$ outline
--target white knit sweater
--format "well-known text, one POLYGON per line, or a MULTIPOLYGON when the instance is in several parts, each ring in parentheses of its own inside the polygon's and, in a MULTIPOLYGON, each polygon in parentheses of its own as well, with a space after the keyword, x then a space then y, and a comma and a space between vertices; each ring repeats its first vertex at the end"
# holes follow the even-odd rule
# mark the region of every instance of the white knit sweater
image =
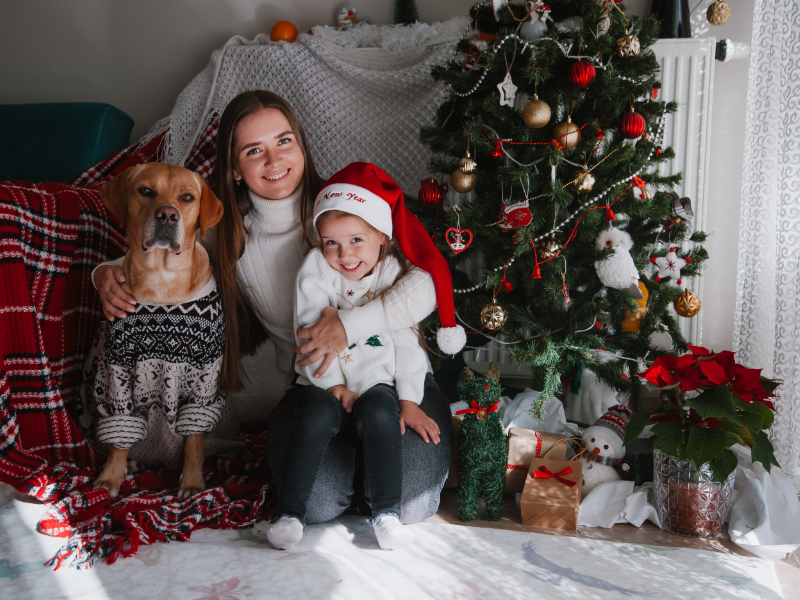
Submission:
MULTIPOLYGON (((243 220, 249 232, 243 254, 237 264, 237 274, 244 293, 267 331, 276 349, 276 368, 286 376, 287 388, 293 374, 295 338, 293 328, 294 289, 298 271, 309 248, 303 242, 300 212, 300 188, 284 200, 269 200, 250 193, 254 208, 243 220)), ((436 307, 435 291, 431 275, 413 267, 402 280, 403 285, 394 287, 380 300, 346 311, 340 311, 339 316, 345 329, 348 345, 369 337, 412 327, 429 315, 436 307)), ((207 249, 213 251, 205 242, 207 249)), ((207 231, 206 240, 210 237, 207 231)))
MULTIPOLYGON (((395 385, 400 399, 412 401, 418 404, 422 401, 425 375, 428 367, 427 356, 420 344, 418 335, 414 328, 405 328, 378 335, 368 335, 354 342, 340 354, 322 378, 314 378, 314 373, 323 360, 306 367, 296 366, 299 384, 316 386, 326 389, 336 385, 342 385, 360 396, 376 384, 395 385)), ((402 270, 396 258, 389 256, 377 264, 372 273, 357 281, 351 281, 328 264, 320 250, 315 248, 308 254, 297 276, 294 321, 295 328, 312 325, 318 320, 323 308, 330 306, 338 308, 341 315, 370 301, 393 284, 402 270)), ((402 280, 397 286, 403 286, 402 280)))

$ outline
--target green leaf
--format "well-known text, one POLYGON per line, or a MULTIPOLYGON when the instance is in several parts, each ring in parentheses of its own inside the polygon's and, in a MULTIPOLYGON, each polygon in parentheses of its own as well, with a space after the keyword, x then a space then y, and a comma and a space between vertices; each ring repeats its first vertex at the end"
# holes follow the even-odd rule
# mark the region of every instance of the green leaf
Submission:
POLYGON ((741 439, 741 443, 752 448, 753 441, 752 434, 745 428, 732 421, 731 419, 721 419, 720 424, 720 428, 740 438, 741 439))
POLYGON ((731 472, 735 470, 738 464, 738 459, 735 453, 726 448, 723 452, 710 461, 709 465, 716 478, 721 482, 726 481, 731 472))
POLYGON ((783 380, 778 380, 767 378, 762 376, 760 379, 761 384, 768 396, 773 394, 776 389, 783 383, 783 380))
POLYGON ((654 447, 672 456, 677 456, 677 450, 680 444, 684 442, 684 436, 682 424, 674 422, 663 422, 654 425, 651 431, 655 434, 655 438, 654 447))
POLYGON ((762 429, 770 429, 774 420, 774 414, 772 410, 761 402, 753 401, 749 406, 749 412, 760 415, 762 419, 762 429))
POLYGON ((736 416, 728 418, 733 422, 747 429, 753 434, 762 430, 763 428, 763 420, 760 414, 746 410, 737 412, 736 416))
POLYGON ((686 401, 686 405, 696 410, 701 417, 706 418, 713 418, 729 417, 737 415, 733 404, 732 393, 728 390, 722 387, 716 387, 705 391, 696 397, 686 401))
POLYGON ((679 460, 685 460, 689 458, 687 447, 687 442, 682 442, 679 446, 677 450, 677 456, 679 460))
POLYGON ((765 431, 759 431, 753 434, 754 441, 752 449, 752 460, 761 462, 765 469, 769 472, 772 464, 781 468, 774 456, 774 449, 765 431))
POLYGON ((709 428, 693 426, 690 430, 687 446, 687 450, 690 457, 698 468, 707 463, 723 451, 726 447, 726 436, 724 432, 718 428, 709 428))
POLYGON ((623 446, 626 446, 640 436, 645 427, 648 423, 650 418, 650 414, 646 412, 636 412, 631 417, 628 423, 625 427, 625 435, 623 443, 623 446))

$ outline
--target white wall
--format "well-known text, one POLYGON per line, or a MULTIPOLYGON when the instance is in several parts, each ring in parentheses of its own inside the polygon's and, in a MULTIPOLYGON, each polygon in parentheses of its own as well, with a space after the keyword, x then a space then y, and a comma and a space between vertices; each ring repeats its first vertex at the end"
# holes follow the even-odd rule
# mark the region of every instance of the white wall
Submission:
MULTIPOLYGON (((212 52, 235 34, 249 39, 260 33, 268 33, 277 20, 290 20, 303 32, 318 24, 335 24, 336 0, 3 0, 0 6, 0 103, 72 101, 98 101, 110 103, 132 116, 135 122, 132 139, 138 139, 159 119, 168 115, 178 94, 208 62, 212 52)), ((417 0, 421 20, 427 22, 442 21, 454 16, 466 14, 474 0, 417 0)), ((371 23, 393 23, 394 0, 356 0, 359 17, 369 17, 371 23)))
MULTIPOLYGON (((133 140, 138 139, 152 124, 169 113, 179 92, 207 63, 211 53, 235 33, 250 39, 259 32, 268 32, 275 20, 292 20, 302 32, 317 24, 333 24, 337 3, 326 0, 261 1, 257 0, 20 0, 0 2, 0 103, 72 101, 103 101, 119 107, 134 118, 133 140)), ((710 256, 705 273, 703 344, 717 350, 730 349, 733 329, 739 208, 741 194, 748 59, 715 64, 709 199, 707 219, 710 236, 707 246, 710 256)), ((710 29, 709 35, 749 43, 752 29, 753 3, 749 0, 728 0, 734 12, 728 24, 710 29)), ((466 14, 474 0, 417 0, 421 20, 431 22, 466 14)), ((368 16, 373 23, 392 23, 394 0, 362 0, 355 2, 361 17, 368 16)), ((630 0, 629 5, 636 14, 648 14, 651 0, 630 0)))

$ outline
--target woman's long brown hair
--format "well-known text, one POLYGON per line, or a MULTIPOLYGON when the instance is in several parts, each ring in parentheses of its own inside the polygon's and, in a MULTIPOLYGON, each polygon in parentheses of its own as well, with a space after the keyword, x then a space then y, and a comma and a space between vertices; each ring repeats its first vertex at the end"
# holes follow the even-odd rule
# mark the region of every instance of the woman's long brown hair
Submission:
MULTIPOLYGON (((292 107, 280 97, 270 91, 256 90, 241 93, 228 104, 221 117, 218 130, 218 141, 216 165, 217 175, 217 194, 224 206, 223 218, 216 228, 213 261, 216 280, 222 296, 226 325, 226 337, 222 371, 224 387, 230 392, 242 390, 244 375, 242 361, 244 355, 253 354, 267 338, 267 333, 243 293, 237 277, 236 265, 244 251, 248 233, 243 218, 254 208, 245 185, 235 186, 233 172, 236 125, 246 116, 271 108, 281 111, 287 119, 305 158, 300 212, 304 241, 310 245, 306 229, 313 206, 314 199, 322 184, 309 151, 306 135, 292 107)), ((294 282, 287 282, 287 289, 292 289, 294 282)))

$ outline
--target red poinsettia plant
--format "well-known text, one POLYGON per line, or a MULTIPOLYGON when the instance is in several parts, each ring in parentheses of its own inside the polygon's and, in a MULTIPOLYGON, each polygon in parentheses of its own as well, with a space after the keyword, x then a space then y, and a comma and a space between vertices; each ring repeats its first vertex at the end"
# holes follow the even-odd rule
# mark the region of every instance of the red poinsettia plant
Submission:
POLYGON ((774 417, 773 392, 781 382, 761 376, 761 370, 747 368, 735 361, 733 352, 727 351, 716 353, 702 347, 688 346, 690 353, 681 356, 663 355, 656 359, 650 368, 637 375, 647 382, 648 389, 662 389, 662 403, 653 413, 639 412, 633 414, 625 430, 625 444, 635 440, 650 423, 653 436, 648 439, 648 449, 656 448, 681 460, 691 459, 698 468, 707 463, 719 481, 725 481, 738 464, 738 459, 730 447, 737 443, 751 447, 753 461, 760 461, 769 472, 772 464, 779 466, 774 456, 774 450, 765 430, 771 427, 774 417))

